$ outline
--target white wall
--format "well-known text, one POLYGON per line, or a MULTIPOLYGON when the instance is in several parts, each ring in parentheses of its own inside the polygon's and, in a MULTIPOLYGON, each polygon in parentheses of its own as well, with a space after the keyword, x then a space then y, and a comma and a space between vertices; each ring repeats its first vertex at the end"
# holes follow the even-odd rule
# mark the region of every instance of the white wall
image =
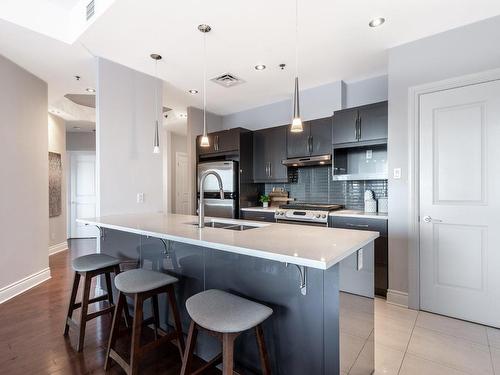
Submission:
POLYGON ((346 82, 346 102, 345 107, 350 108, 373 103, 384 101, 388 99, 388 75, 383 75, 367 79, 346 82))
MULTIPOLYGON (((188 117, 187 122, 187 146, 188 162, 190 166, 189 195, 192 198, 189 207, 189 212, 194 214, 196 210, 196 194, 197 190, 196 185, 196 137, 203 133, 203 110, 193 107, 187 107, 187 113, 188 117)), ((223 126, 223 117, 207 112, 206 120, 207 128, 207 133, 222 130, 223 126)))
MULTIPOLYGON (((227 115, 223 117, 223 128, 228 129, 236 127, 242 127, 247 129, 254 130, 276 126, 290 124, 293 113, 293 107, 291 97, 290 99, 254 108, 248 110, 227 115)), ((301 116, 304 121, 331 116, 335 110, 341 109, 343 105, 343 96, 342 91, 343 83, 339 81, 309 89, 300 91, 300 104, 301 116)))
MULTIPOLYGON (((389 211, 390 215, 389 226, 389 289, 406 293, 409 289, 409 278, 415 284, 417 270, 408 266, 408 202, 409 198, 408 171, 408 151, 409 147, 408 130, 408 89, 413 86, 500 67, 500 50, 496 36, 500 35, 500 17, 496 17, 436 35, 394 48, 389 51, 388 75, 389 79, 389 138, 388 161, 390 171, 398 167, 402 168, 402 176, 400 180, 389 179, 389 211)), ((410 292, 410 306, 417 306, 418 302, 410 292)), ((410 289, 414 289, 416 285, 410 285, 410 289)), ((418 254, 410 254, 413 258, 418 254)))
POLYGON ((66 132, 66 149, 69 151, 96 151, 96 136, 94 132, 66 132))
POLYGON ((62 179, 61 200, 62 204, 60 216, 49 218, 49 246, 62 245, 61 247, 55 250, 60 250, 65 246, 67 238, 67 206, 66 202, 67 192, 67 166, 66 143, 66 129, 65 122, 62 118, 49 114, 48 117, 48 151, 60 154, 61 156, 62 168, 62 179))
POLYGON ((0 79, 2 90, 0 90, 0 161, 0 174, 1 178, 0 189, 0 302, 50 277, 47 246, 49 239, 48 200, 48 139, 47 116, 48 108, 46 83, 0 55, 0 79))
MULTIPOLYGON (((98 74, 96 116, 96 150, 98 190, 98 212, 101 216, 113 214, 128 213, 158 212, 163 210, 163 183, 162 154, 153 154, 153 148, 155 113, 155 89, 158 93, 156 109, 161 112, 162 92, 162 81, 110 61, 100 58, 97 63, 98 67, 98 74), (137 203, 137 193, 144 193, 144 204, 137 203)), ((158 118, 162 117, 160 112, 158 118)))

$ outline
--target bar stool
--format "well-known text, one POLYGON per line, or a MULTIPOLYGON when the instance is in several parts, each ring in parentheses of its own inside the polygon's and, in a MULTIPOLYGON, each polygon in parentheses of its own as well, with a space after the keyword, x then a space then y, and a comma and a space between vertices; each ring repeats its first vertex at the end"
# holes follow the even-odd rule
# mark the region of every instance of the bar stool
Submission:
POLYGON ((222 353, 191 374, 199 374, 223 361, 223 375, 233 375, 234 359, 234 341, 244 331, 255 328, 262 372, 266 375, 271 374, 261 323, 267 319, 273 312, 272 308, 220 290, 211 289, 197 294, 189 298, 186 302, 186 308, 192 320, 189 330, 186 349, 184 354, 181 375, 186 375, 190 374, 191 363, 198 332, 201 329, 222 341, 222 353))
POLYGON ((75 258, 72 263, 72 267, 75 272, 74 279, 64 331, 64 336, 68 335, 70 326, 78 330, 78 343, 77 350, 79 353, 83 349, 86 325, 88 321, 102 315, 109 313, 113 314, 114 308, 111 279, 110 273, 120 274, 120 270, 119 266, 120 260, 116 258, 103 254, 91 254, 75 258), (91 282, 92 278, 104 274, 105 276, 107 293, 97 297, 90 299, 91 282), (101 310, 88 314, 88 308, 89 304, 98 302, 108 300, 109 306, 101 310), (84 285, 82 301, 75 303, 78 290, 80 278, 84 277, 84 285), (81 307, 80 323, 77 323, 72 319, 73 311, 81 307))
POLYGON ((138 373, 140 361, 145 354, 161 345, 174 339, 177 340, 181 359, 184 352, 184 340, 180 318, 177 306, 173 284, 179 280, 167 274, 144 269, 133 269, 119 274, 115 279, 115 285, 119 292, 118 300, 113 319, 104 369, 108 370, 111 364, 110 359, 114 360, 129 375, 134 375, 138 373), (115 346, 119 333, 120 316, 127 303, 126 294, 134 299, 134 311, 131 342, 130 359, 128 363, 115 351, 115 346), (158 338, 159 317, 158 297, 160 293, 167 293, 175 324, 175 331, 158 338), (143 304, 145 300, 152 298, 154 325, 155 323, 155 340, 141 346, 141 335, 143 322, 143 304))

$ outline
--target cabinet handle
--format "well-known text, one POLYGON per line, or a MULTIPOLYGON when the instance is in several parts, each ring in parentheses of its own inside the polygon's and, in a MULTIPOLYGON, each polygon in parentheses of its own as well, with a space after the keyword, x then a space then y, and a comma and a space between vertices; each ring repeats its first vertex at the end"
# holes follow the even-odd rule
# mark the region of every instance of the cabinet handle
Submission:
POLYGON ((359 114, 356 118, 355 123, 355 140, 358 140, 358 126, 359 114))
POLYGON ((272 177, 272 165, 270 161, 269 164, 269 177, 272 177))
POLYGON ((346 223, 347 226, 354 227, 363 228, 367 228, 370 226, 367 224, 358 224, 346 223))
POLYGON ((361 140, 361 131, 362 119, 363 118, 359 117, 358 124, 358 141, 361 140))
POLYGON ((219 149, 219 145, 218 140, 219 142, 219 138, 220 137, 216 136, 214 138, 214 147, 215 151, 218 151, 219 149))
POLYGON ((311 136, 310 135, 308 140, 309 144, 309 153, 312 153, 313 151, 313 137, 311 136))

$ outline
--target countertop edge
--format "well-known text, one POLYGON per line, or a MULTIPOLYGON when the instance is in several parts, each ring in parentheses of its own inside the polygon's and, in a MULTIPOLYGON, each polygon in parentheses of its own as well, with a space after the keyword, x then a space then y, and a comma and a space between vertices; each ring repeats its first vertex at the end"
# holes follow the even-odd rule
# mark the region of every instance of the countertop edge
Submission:
POLYGON ((197 246, 202 246, 213 249, 269 260, 271 260, 283 263, 288 263, 322 270, 326 270, 348 257, 358 250, 362 248, 379 237, 379 233, 376 232, 366 240, 360 243, 361 245, 344 251, 342 255, 326 261, 318 261, 304 258, 281 254, 276 254, 261 250, 223 244, 204 240, 193 239, 165 233, 148 231, 143 229, 139 229, 85 219, 77 219, 76 221, 80 223, 114 230, 123 231, 134 234, 170 240, 197 246))

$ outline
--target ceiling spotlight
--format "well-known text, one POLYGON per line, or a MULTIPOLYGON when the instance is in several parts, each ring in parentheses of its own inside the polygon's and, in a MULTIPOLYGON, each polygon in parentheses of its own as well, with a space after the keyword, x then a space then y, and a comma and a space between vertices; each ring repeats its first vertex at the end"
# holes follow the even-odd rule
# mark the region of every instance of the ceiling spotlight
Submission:
POLYGON ((254 69, 260 71, 266 69, 266 65, 260 64, 258 65, 257 65, 253 68, 256 68, 254 69))
POLYGON ((178 116, 179 118, 186 119, 188 117, 186 113, 179 113, 178 116))
POLYGON ((198 90, 194 89, 191 89, 187 91, 189 92, 189 93, 193 95, 198 94, 198 90))
POLYGON ((76 81, 78 81, 82 78, 78 75, 75 75, 74 77, 76 81))
POLYGON ((280 65, 279 63, 279 68, 282 70, 284 70, 286 66, 286 64, 282 63, 280 65))
POLYGON ((90 93, 94 93, 97 91, 93 88, 86 88, 86 91, 90 93))
POLYGON ((378 27, 384 24, 385 22, 385 18, 381 17, 378 17, 373 19, 369 22, 369 26, 373 28, 378 27))

